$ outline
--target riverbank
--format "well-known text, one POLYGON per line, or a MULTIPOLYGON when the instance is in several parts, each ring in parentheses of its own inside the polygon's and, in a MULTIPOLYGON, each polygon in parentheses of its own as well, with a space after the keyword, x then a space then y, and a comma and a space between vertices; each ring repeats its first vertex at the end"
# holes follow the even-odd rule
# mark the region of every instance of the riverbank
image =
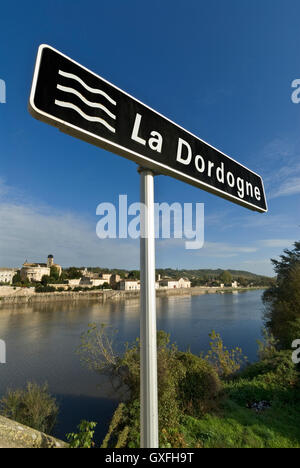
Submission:
MULTIPOLYGON (((138 298, 140 295, 140 291, 99 290, 87 291, 80 291, 76 292, 72 291, 68 291, 44 293, 35 293, 32 288, 28 288, 28 294, 24 288, 20 291, 13 290, 11 294, 1 295, 1 288, 0 291, 0 306, 6 304, 23 304, 44 303, 70 301, 90 301, 105 302, 108 300, 119 300, 131 298, 138 298)), ((193 295, 234 293, 246 291, 251 291, 265 289, 265 287, 258 287, 244 288, 240 287, 236 288, 204 287, 192 287, 194 288, 170 289, 160 289, 156 290, 157 297, 181 296, 186 295, 193 295)))
MULTIPOLYGON (((6 344, 6 364, 1 366, 0 397, 5 395, 8 387, 14 389, 22 388, 27 381, 42 383, 47 382, 51 393, 57 399, 60 409, 58 424, 53 434, 58 439, 65 440, 66 434, 76 432, 78 423, 82 420, 98 421, 95 437, 97 444, 101 443, 107 432, 117 401, 109 381, 106 377, 90 371, 80 363, 80 358, 76 352, 81 344, 81 336, 88 331, 90 323, 104 324, 111 331, 116 348, 121 351, 126 343, 134 343, 139 334, 140 318, 139 298, 133 296, 129 299, 117 298, 102 302, 91 300, 22 304, 3 304, 0 308, 0 337, 6 344)), ((176 342, 181 350, 189 349, 197 355, 208 350, 210 340, 209 334, 214 329, 221 334, 228 349, 240 346, 251 363, 257 360, 257 347, 256 340, 261 339, 262 313, 261 290, 223 294, 219 293, 197 295, 167 296, 157 297, 157 328, 170 333, 172 342, 176 342)))

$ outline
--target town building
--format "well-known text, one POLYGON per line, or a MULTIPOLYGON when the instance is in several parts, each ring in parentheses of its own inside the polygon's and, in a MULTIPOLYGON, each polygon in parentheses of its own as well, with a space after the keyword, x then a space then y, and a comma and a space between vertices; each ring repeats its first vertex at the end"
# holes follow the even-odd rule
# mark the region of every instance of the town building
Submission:
POLYGON ((79 286, 91 286, 89 287, 96 286, 101 286, 108 282, 102 278, 96 277, 97 278, 88 276, 86 277, 82 277, 79 281, 79 286))
POLYGON ((159 281, 159 287, 162 288, 173 289, 178 287, 178 281, 176 280, 171 279, 167 278, 165 278, 159 281))
POLYGON ((112 287, 116 287, 117 285, 121 280, 121 276, 117 274, 112 274, 110 280, 110 284, 112 287))
POLYGON ((0 283, 12 284, 12 280, 16 273, 17 273, 17 269, 9 268, 0 268, 0 283))
POLYGON ((178 281, 178 288, 191 288, 191 281, 187 278, 180 278, 178 281))
POLYGON ((101 279, 105 281, 104 282, 108 283, 109 285, 111 280, 112 274, 106 273, 102 273, 100 276, 101 279))
POLYGON ((126 280, 121 280, 118 285, 120 290, 128 291, 133 290, 140 290, 140 282, 136 280, 130 279, 124 279, 126 280))
POLYGON ((179 280, 175 280, 170 278, 165 278, 159 281, 159 286, 160 288, 175 289, 190 288, 191 286, 191 281, 186 278, 180 278, 179 280))
POLYGON ((48 254, 47 265, 50 269, 53 267, 57 270, 59 276, 61 276, 62 272, 62 267, 59 265, 54 263, 54 259, 53 255, 50 254, 49 256, 48 254))
POLYGON ((23 265, 20 271, 21 279, 24 281, 29 281, 40 282, 44 276, 50 276, 51 271, 51 267, 55 267, 58 272, 59 276, 61 275, 62 269, 60 265, 54 263, 53 255, 49 255, 46 263, 30 263, 26 261, 23 265))

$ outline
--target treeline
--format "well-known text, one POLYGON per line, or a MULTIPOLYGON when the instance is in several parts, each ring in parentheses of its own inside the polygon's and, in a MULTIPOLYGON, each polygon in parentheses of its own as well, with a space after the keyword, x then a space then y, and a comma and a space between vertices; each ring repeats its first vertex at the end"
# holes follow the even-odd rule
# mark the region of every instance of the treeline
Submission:
POLYGON ((265 324, 278 342, 280 349, 290 349, 294 340, 300 339, 300 242, 295 242, 293 250, 285 249, 279 260, 272 260, 277 277, 276 283, 265 292, 263 298, 266 309, 265 316, 265 324))
MULTIPOLYGON (((262 275, 258 275, 247 271, 239 270, 207 269, 178 269, 166 268, 164 269, 156 269, 156 273, 164 277, 168 277, 172 279, 178 279, 182 277, 188 278, 192 282, 192 286, 198 286, 205 285, 218 286, 222 282, 228 284, 236 280, 240 285, 245 287, 250 285, 255 286, 272 286, 275 282, 275 278, 262 275)), ((126 277, 138 279, 140 278, 140 274, 139 270, 112 269, 97 267, 89 267, 88 271, 101 274, 104 273, 117 274, 124 278, 126 277)))
POLYGON ((209 269, 187 270, 184 269, 176 270, 168 268, 169 269, 158 269, 156 272, 162 276, 168 276, 172 278, 186 277, 192 282, 192 286, 203 286, 207 285, 212 286, 219 286, 220 282, 226 285, 230 285, 232 281, 237 281, 240 286, 248 287, 249 285, 254 286, 270 286, 275 283, 275 279, 270 277, 255 274, 247 271, 235 270, 209 269))

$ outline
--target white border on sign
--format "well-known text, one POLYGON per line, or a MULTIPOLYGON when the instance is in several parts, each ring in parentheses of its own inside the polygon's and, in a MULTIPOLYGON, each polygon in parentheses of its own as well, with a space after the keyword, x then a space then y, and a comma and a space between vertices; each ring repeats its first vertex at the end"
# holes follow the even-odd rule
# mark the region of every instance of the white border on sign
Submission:
MULTIPOLYGON (((166 172, 178 174, 182 180, 187 179, 193 181, 193 184, 203 189, 212 193, 216 192, 216 194, 221 193, 223 197, 229 200, 233 199, 237 200, 239 205, 252 207, 253 210, 264 213, 268 211, 268 208, 263 181, 260 175, 259 175, 234 159, 174 122, 150 107, 103 78, 56 49, 46 44, 41 44, 38 50, 35 67, 29 102, 29 112, 36 118, 40 116, 46 117, 47 121, 57 122, 67 128, 71 128, 96 140, 98 140, 110 146, 122 150, 124 154, 133 155, 159 168, 163 168, 166 172), (261 181, 266 206, 265 210, 242 199, 221 190, 208 184, 158 162, 104 138, 98 136, 81 128, 53 116, 37 108, 34 103, 34 99, 41 60, 42 53, 45 48, 50 49, 67 59, 89 73, 100 79, 120 92, 126 95, 140 104, 189 134, 195 138, 247 170, 258 177, 261 181)), ((54 126, 60 127, 59 124, 54 126)))

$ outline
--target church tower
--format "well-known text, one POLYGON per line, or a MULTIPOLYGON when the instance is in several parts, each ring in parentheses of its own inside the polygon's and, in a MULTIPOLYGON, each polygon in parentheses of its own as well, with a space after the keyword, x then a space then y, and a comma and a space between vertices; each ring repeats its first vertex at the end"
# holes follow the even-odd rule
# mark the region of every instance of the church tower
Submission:
POLYGON ((48 255, 47 265, 50 269, 54 264, 54 262, 53 255, 48 255))

